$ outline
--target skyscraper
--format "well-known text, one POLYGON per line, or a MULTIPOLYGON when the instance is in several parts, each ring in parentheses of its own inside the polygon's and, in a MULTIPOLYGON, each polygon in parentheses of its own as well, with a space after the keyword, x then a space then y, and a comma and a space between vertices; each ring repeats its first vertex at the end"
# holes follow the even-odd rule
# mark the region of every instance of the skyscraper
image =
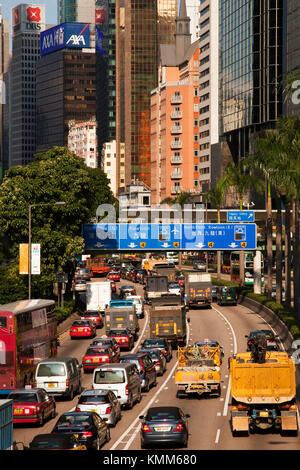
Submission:
POLYGON ((8 97, 6 93, 6 85, 4 80, 4 76, 8 69, 8 65, 10 56, 9 51, 9 26, 8 21, 3 19, 1 13, 1 3, 0 5, 0 178, 2 178, 5 167, 4 158, 4 145, 6 145, 4 138, 4 114, 6 111, 5 107, 8 106, 8 97))
MULTIPOLYGON (((287 3, 287 72, 291 72, 296 69, 300 69, 300 5, 298 0, 288 0, 287 3)), ((287 106, 287 111, 288 115, 295 115, 300 117, 300 82, 297 87, 292 91, 294 91, 294 95, 293 99, 289 100, 287 106)))
POLYGON ((175 27, 175 19, 177 15, 177 0, 146 0, 142 2, 138 0, 125 0, 125 120, 126 184, 130 184, 131 179, 137 179, 150 186, 151 181, 150 168, 150 92, 157 86, 159 51, 158 45, 172 43, 174 39, 175 27))
POLYGON ((57 0, 57 20, 59 24, 66 22, 88 22, 93 24, 95 21, 95 0, 57 0))
POLYGON ((221 0, 220 5, 220 88, 221 132, 228 145, 232 157, 235 163, 252 151, 253 138, 260 130, 274 127, 277 119, 282 113, 282 97, 279 85, 282 78, 283 66, 283 0, 262 0, 258 1, 248 0, 241 2, 234 0, 221 0))
POLYGON ((45 28, 45 6, 32 4, 21 4, 12 9, 13 15, 12 58, 10 70, 10 139, 9 166, 24 165, 32 161, 36 148, 36 63, 40 56, 40 34, 45 28))

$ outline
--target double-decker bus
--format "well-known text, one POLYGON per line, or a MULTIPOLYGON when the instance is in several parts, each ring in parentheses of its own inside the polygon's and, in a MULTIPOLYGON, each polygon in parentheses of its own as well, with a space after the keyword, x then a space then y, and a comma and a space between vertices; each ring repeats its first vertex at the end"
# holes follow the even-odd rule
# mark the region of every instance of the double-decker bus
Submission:
POLYGON ((28 385, 33 385, 35 367, 38 362, 43 359, 56 356, 57 352, 57 328, 55 306, 55 302, 52 300, 33 299, 35 300, 21 300, 0 306, 0 396, 6 395, 16 388, 22 388, 28 385))
MULTIPOLYGON (((254 282, 254 257, 255 253, 252 251, 244 252, 244 267, 245 275, 244 284, 253 286, 254 282)), ((240 251, 232 251, 230 254, 230 263, 231 273, 240 273, 240 251)), ((262 257, 261 264, 261 272, 262 276, 261 279, 261 283, 264 284, 264 279, 263 275, 264 271, 264 262, 262 257)))

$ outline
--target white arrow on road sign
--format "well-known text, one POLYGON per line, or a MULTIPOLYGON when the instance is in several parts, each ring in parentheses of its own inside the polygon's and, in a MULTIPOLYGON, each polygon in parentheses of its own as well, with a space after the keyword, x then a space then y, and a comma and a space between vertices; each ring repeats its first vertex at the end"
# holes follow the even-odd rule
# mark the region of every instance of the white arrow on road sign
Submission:
POLYGON ((162 246, 165 248, 167 248, 171 246, 170 244, 169 246, 169 244, 165 242, 162 246))
POLYGON ((130 248, 135 248, 137 245, 133 243, 131 243, 127 246, 130 248))
POLYGON ((229 246, 229 247, 234 248, 238 246, 236 243, 231 243, 229 246))
POLYGON ((196 246, 199 248, 202 248, 206 245, 202 243, 198 243, 196 246))

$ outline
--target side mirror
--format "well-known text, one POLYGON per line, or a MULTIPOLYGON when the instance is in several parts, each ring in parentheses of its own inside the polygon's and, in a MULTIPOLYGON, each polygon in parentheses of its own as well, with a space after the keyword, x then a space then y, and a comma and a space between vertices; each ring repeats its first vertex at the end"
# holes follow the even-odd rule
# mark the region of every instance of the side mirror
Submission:
POLYGON ((190 318, 187 318, 187 322, 190 323, 190 318))
POLYGON ((138 419, 144 419, 144 416, 142 415, 138 417, 140 418, 138 419))
POLYGON ((185 414, 185 418, 190 418, 190 414, 185 414))
POLYGON ((245 338, 248 338, 250 336, 246 335, 245 334, 245 338))

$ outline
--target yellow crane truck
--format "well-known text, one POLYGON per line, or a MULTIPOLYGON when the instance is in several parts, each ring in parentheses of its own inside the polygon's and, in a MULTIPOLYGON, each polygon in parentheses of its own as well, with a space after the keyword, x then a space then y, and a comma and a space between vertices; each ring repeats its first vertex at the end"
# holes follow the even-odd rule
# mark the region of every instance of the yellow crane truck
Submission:
POLYGON ((200 346, 196 345, 185 347, 178 347, 178 365, 175 374, 175 383, 177 387, 177 398, 183 398, 192 394, 196 394, 201 395, 205 393, 219 397, 221 393, 221 376, 220 371, 221 355, 220 346, 214 347, 208 345, 200 346))
POLYGON ((231 423, 233 437, 242 433, 254 433, 257 428, 265 430, 271 429, 283 432, 291 432, 298 435, 297 407, 295 399, 296 393, 295 365, 293 360, 286 352, 268 351, 260 348, 260 357, 254 344, 253 351, 237 354, 229 359, 232 401, 231 412, 231 423))

